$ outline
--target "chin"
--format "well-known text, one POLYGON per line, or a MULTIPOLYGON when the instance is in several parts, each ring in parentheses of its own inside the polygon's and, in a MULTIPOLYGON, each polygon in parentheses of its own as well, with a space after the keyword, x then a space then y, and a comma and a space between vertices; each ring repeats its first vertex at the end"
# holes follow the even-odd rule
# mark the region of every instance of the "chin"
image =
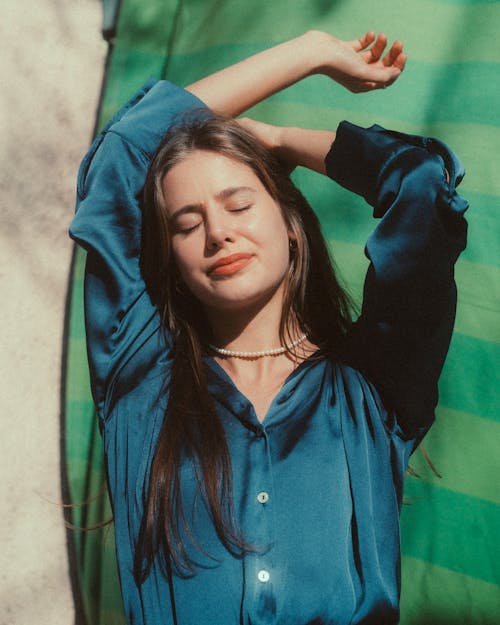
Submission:
POLYGON ((244 289, 231 286, 228 282, 227 289, 221 290, 216 294, 211 293, 210 297, 198 298, 203 306, 213 311, 220 311, 221 313, 226 311, 243 312, 246 310, 253 311, 264 308, 272 302, 279 293, 280 307, 282 299, 281 287, 282 283, 275 285, 268 286, 267 288, 256 290, 254 287, 250 289, 244 289))

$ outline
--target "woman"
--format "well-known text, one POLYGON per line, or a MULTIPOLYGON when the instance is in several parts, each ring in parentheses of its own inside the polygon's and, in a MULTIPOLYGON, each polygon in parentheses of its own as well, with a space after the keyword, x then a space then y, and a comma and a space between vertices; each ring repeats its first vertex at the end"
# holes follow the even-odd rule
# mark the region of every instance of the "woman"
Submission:
POLYGON ((387 38, 370 33, 351 43, 317 32, 309 32, 182 89, 164 82, 147 85, 108 125, 94 143, 80 170, 77 213, 70 232, 88 251, 86 275, 86 321, 93 394, 101 420, 115 523, 118 560, 125 611, 130 623, 165 624, 391 624, 399 621, 399 514, 405 468, 411 452, 432 423, 437 397, 437 381, 451 337, 455 305, 453 264, 465 244, 464 202, 454 190, 463 173, 454 153, 438 141, 341 123, 337 133, 273 127, 246 120, 239 124, 214 118, 204 106, 231 118, 271 94, 311 74, 323 73, 355 92, 385 87, 397 79, 407 60, 398 41, 384 54, 387 38), (284 170, 297 164, 315 169, 365 197, 381 220, 366 247, 370 259, 361 317, 351 324, 348 300, 337 283, 315 216, 284 170))

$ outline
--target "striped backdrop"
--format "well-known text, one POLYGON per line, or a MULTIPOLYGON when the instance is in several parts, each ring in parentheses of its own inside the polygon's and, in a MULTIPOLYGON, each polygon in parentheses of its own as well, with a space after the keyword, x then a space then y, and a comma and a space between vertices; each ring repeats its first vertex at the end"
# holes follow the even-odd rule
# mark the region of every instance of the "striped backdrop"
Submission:
MULTIPOLYGON (((500 621, 500 433, 499 414, 500 319, 499 312, 500 268, 498 217, 500 189, 498 147, 500 143, 500 2, 465 0, 348 0, 149 0, 122 0, 116 39, 110 58, 99 124, 104 123, 149 76, 166 78, 183 85, 259 50, 315 27, 349 40, 371 28, 402 39, 410 58, 404 75, 390 91, 352 96, 323 77, 312 77, 254 108, 250 115, 273 123, 333 128, 344 118, 364 126, 376 123, 406 132, 436 136, 450 144, 461 157, 468 171, 460 192, 469 200, 470 245, 457 265, 459 302, 455 332, 441 381, 437 423, 423 443, 442 477, 435 476, 418 450, 411 462, 419 477, 408 477, 402 523, 403 562, 402 625, 498 625, 500 621)), ((91 502, 72 509, 72 523, 87 528, 112 516, 104 485, 101 443, 89 391, 82 312, 83 253, 76 252, 71 284, 66 371, 66 467, 71 502, 91 502)), ((362 246, 373 225, 367 204, 317 175, 301 170, 293 175, 320 216, 341 273, 355 296, 359 298, 366 264, 362 246)), ((111 524, 102 530, 70 533, 81 603, 87 625, 124 624, 115 563, 113 529, 111 524)))

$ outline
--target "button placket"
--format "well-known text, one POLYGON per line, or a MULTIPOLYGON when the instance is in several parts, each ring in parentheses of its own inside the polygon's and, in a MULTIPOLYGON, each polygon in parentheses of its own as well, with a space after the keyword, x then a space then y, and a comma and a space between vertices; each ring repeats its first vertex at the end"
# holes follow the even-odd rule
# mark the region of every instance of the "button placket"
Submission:
POLYGON ((253 622, 260 625, 265 621, 265 615, 269 613, 269 606, 274 604, 276 600, 275 594, 273 544, 275 539, 274 531, 272 487, 273 481, 271 456, 269 450, 269 436, 265 427, 261 425, 260 431, 254 430, 254 441, 251 447, 251 462, 252 468, 251 479, 246 485, 249 496, 245 514, 250 522, 250 531, 253 541, 259 548, 245 557, 246 578, 249 582, 245 599, 245 603, 253 622))

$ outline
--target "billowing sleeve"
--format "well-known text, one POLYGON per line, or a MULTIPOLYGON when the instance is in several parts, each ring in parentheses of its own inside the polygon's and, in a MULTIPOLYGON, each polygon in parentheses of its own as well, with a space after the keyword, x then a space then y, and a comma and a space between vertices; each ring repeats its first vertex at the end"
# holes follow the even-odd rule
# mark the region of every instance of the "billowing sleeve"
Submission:
POLYGON ((85 318, 92 391, 100 416, 104 418, 106 394, 121 367, 142 349, 159 349, 159 340, 151 341, 159 326, 158 315, 147 294, 139 267, 141 240, 141 217, 140 198, 149 164, 162 138, 171 125, 180 121, 184 111, 201 109, 204 105, 192 94, 165 81, 151 81, 126 104, 97 137, 81 164, 78 177, 76 214, 70 226, 70 236, 87 250, 85 281, 85 318))
POLYGON ((444 143, 432 139, 387 131, 378 126, 364 129, 342 121, 335 141, 326 159, 327 171, 330 177, 346 188, 364 197, 374 210, 374 216, 380 220, 367 242, 365 252, 370 262, 365 280, 361 315, 354 324, 348 340, 345 357, 350 364, 364 373, 376 386, 388 410, 397 417, 395 426, 401 437, 419 439, 432 423, 438 399, 438 380, 450 342, 454 322, 456 303, 456 288, 454 278, 454 265, 466 242, 467 225, 463 215, 468 205, 455 191, 464 174, 461 164, 454 154, 444 143))

